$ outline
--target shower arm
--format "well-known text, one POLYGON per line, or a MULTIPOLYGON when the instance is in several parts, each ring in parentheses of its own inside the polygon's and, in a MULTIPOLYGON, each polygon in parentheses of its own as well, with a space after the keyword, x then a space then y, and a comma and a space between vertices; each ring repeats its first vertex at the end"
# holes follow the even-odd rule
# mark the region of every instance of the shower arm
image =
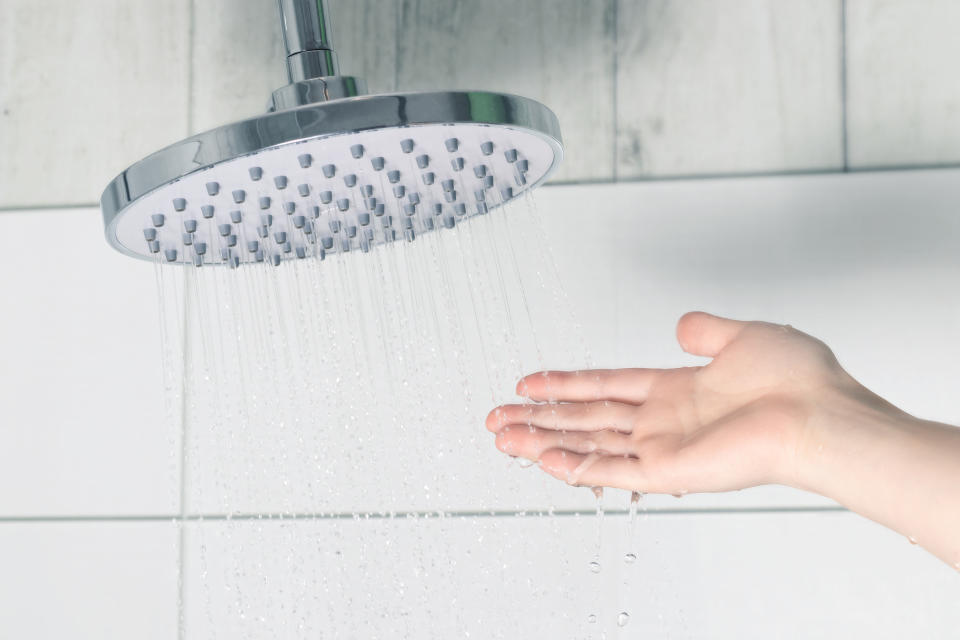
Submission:
POLYGON ((330 38, 329 17, 324 0, 279 0, 279 4, 289 82, 291 83, 321 77, 339 75, 336 55, 333 50, 330 38))
POLYGON ((286 62, 289 84, 274 91, 268 106, 268 111, 276 111, 318 102, 366 94, 366 85, 362 79, 340 75, 337 57, 331 44, 329 16, 325 0, 278 0, 283 37, 286 53, 286 62))

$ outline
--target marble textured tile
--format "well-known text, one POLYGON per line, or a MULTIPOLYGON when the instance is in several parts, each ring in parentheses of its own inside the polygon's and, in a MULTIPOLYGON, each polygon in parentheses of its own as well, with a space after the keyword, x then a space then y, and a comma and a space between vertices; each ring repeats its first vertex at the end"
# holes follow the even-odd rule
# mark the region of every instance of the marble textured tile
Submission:
POLYGON ((758 0, 669 2, 664 0, 619 1, 617 13, 617 177, 622 179, 664 176, 842 168, 841 93, 841 13, 839 0, 792 3, 758 0))
POLYGON ((184 135, 187 129, 189 26, 189 0, 165 2, 102 0, 81 3, 61 1, 45 5, 42 10, 28 0, 13 0, 0 3, 0 207, 88 203, 96 202, 109 180, 131 163, 184 135))
POLYGON ((856 168, 953 163, 960 161, 960 88, 956 82, 955 63, 957 55, 956 33, 960 25, 960 5, 950 0, 922 0, 911 2, 892 0, 849 0, 846 4, 848 140, 850 166, 856 168))
POLYGON ((960 621, 960 588, 955 571, 897 535, 853 514, 769 514, 640 515, 632 534, 626 516, 606 517, 599 533, 595 517, 453 518, 359 520, 208 522, 189 525, 185 572, 187 637, 310 637, 329 632, 337 637, 498 638, 584 637, 705 638, 727 639, 754 638, 865 637, 891 639, 906 637, 949 638, 960 621), (587 567, 596 554, 601 571, 594 573, 587 567), (626 562, 626 553, 636 554, 634 563, 626 562))
POLYGON ((3 578, 0 582, 0 636, 7 638, 70 638, 81 640, 120 638, 169 639, 177 635, 177 527, 169 523, 74 522, 70 523, 9 523, 0 523, 0 564, 3 568, 3 578))
POLYGON ((613 0, 512 2, 508 0, 480 2, 437 0, 416 0, 402 4, 397 45, 397 87, 401 90, 484 89, 518 94, 541 101, 558 115, 565 146, 565 159, 552 180, 609 180, 613 174, 613 0))
POLYGON ((193 39, 191 117, 192 134, 218 126, 264 113, 272 92, 287 83, 284 48, 277 3, 258 0, 207 0, 193 3, 193 39))
MULTIPOLYGON (((223 124, 262 114, 273 91, 288 83, 284 47, 277 3, 258 0, 217 0, 194 3, 194 37, 192 108, 192 130, 197 133, 223 124)), ((391 2, 332 0, 328 6, 333 45, 337 53, 342 74, 359 76, 367 80, 369 88, 375 92, 392 91, 395 78, 395 40, 397 3, 391 2)))
POLYGON ((358 76, 365 79, 370 93, 382 93, 396 90, 397 46, 397 27, 401 4, 400 0, 329 0, 334 47, 337 53, 342 75, 358 76))
MULTIPOLYGON (((152 265, 116 253, 104 240, 100 213, 96 210, 33 211, 0 213, 0 253, 10 273, 0 281, 0 294, 5 310, 0 316, 0 406, 4 412, 0 432, 0 516, 104 514, 164 514, 178 511, 178 434, 164 400, 156 283, 152 265)), ((175 300, 166 302, 175 313, 175 300)))

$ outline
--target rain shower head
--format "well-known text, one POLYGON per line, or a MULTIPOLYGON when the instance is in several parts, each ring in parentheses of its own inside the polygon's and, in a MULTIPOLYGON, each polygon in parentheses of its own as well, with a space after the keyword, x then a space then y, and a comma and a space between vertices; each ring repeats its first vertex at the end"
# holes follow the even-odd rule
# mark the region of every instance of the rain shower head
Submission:
POLYGON ((518 96, 480 91, 455 91, 364 95, 363 81, 338 74, 337 59, 330 45, 326 11, 322 0, 279 0, 290 83, 274 92, 266 114, 201 133, 164 148, 127 168, 108 185, 101 198, 107 241, 116 249, 132 257, 179 264, 221 264, 235 267, 248 262, 273 262, 353 251, 369 251, 372 246, 397 240, 413 241, 419 234, 457 225, 464 218, 487 213, 545 180, 560 162, 562 150, 558 119, 539 102, 518 96))

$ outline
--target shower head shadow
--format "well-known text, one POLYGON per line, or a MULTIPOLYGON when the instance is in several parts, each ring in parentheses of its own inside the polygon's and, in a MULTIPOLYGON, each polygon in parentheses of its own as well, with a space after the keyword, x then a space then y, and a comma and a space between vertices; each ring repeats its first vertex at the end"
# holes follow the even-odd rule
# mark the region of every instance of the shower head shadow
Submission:
POLYGON ((133 257, 177 264, 239 266, 246 263, 286 261, 356 251, 366 252, 378 244, 414 240, 422 233, 452 228, 466 218, 487 213, 543 182, 563 158, 558 118, 540 102, 514 95, 481 91, 419 92, 363 95, 364 82, 338 73, 322 1, 280 0, 290 84, 275 91, 265 114, 200 133, 173 144, 133 164, 110 182, 100 199, 107 240, 114 248, 133 257))

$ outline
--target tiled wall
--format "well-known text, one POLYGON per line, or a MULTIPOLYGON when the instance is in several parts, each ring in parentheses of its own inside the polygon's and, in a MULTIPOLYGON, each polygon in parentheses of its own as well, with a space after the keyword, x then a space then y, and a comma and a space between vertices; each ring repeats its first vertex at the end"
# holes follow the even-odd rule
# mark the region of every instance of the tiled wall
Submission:
MULTIPOLYGON (((179 465, 180 437, 164 415, 153 268, 114 253, 105 245, 95 204, 102 186, 125 165, 189 133, 261 111, 270 91, 285 81, 272 0, 64 1, 42 10, 27 0, 0 1, 0 210, 0 301, 0 637, 175 637, 181 612, 187 637, 240 637, 252 627, 197 587, 231 550, 197 543, 225 525, 185 510, 179 465)), ((335 36, 344 72, 365 76, 373 91, 487 87, 537 97, 559 113, 568 151, 558 182, 607 182, 690 176, 814 172, 960 163, 960 87, 953 72, 960 8, 948 0, 674 1, 609 0, 512 2, 333 0, 335 36)), ((956 424, 960 308, 957 304, 960 172, 941 170, 907 173, 740 178, 544 188, 538 197, 563 276, 600 364, 674 366, 690 362, 672 343, 673 322, 690 307, 791 323, 827 340, 856 377, 909 411, 956 424)), ((654 498, 644 528, 639 580, 628 587, 612 576, 602 583, 636 612, 622 637, 953 637, 960 621, 960 588, 952 571, 894 535, 812 495, 767 487, 728 495, 654 498)), ((554 556, 592 543, 592 520, 570 518, 554 529, 510 516, 427 525, 415 536, 400 525, 326 522, 285 525, 361 546, 391 539, 406 559, 462 539, 462 569, 438 574, 427 596, 441 601, 452 591, 473 599, 467 610, 415 620, 411 637, 472 630, 474 637, 541 637, 542 628, 503 628, 516 618, 488 616, 500 606, 529 597, 525 570, 502 576, 495 572, 517 540, 545 540, 529 560, 556 584, 554 556), (491 594, 469 573, 503 588, 491 594)), ((584 603, 542 597, 525 621, 565 637, 582 628, 584 603)), ((514 468, 490 477, 508 509, 519 503, 533 472, 514 468)), ((347 598, 372 588, 367 576, 339 576, 338 611, 365 608, 347 598)), ((342 637, 370 637, 378 623, 336 614, 342 637)), ((591 509, 590 493, 556 486, 556 504, 571 510, 591 509)), ((273 524, 248 539, 240 523, 233 541, 275 550, 273 524)), ((257 580, 246 586, 253 602, 275 603, 257 580)), ((615 550, 624 521, 611 518, 607 547, 615 550)), ((487 446, 475 454, 484 465, 501 464, 500 454, 487 446)), ((390 568, 391 576, 414 576, 418 567, 405 560, 390 568)), ((276 629, 253 627, 256 638, 276 629)))
MULTIPOLYGON (((636 574, 623 569, 625 518, 608 516, 604 534, 605 572, 592 583, 585 566, 596 538, 591 517, 521 518, 511 513, 555 507, 590 514, 594 497, 515 466, 508 468, 479 425, 443 425, 437 448, 464 452, 452 460, 459 484, 446 492, 462 515, 435 521, 379 520, 372 477, 344 479, 367 487, 354 501, 335 501, 351 492, 333 489, 320 509, 337 515, 291 521, 226 520, 193 495, 214 495, 216 487, 183 486, 178 467, 180 440, 164 413, 159 369, 157 305, 152 267, 119 255, 102 242, 98 210, 9 211, 0 216, 0 254, 9 274, 0 281, 2 351, 0 362, 0 637, 174 637, 181 610, 187 637, 304 637, 283 604, 293 588, 306 595, 307 614, 345 637, 449 637, 469 630, 474 636, 511 638, 586 633, 585 618, 595 608, 612 630, 617 608, 629 609, 634 617, 623 637, 905 637, 950 638, 960 622, 960 585, 954 571, 903 539, 817 496, 767 486, 731 494, 650 497, 651 515, 638 527, 636 574), (22 239, 43 235, 51 251, 42 261, 22 239), (402 582, 418 600, 398 605, 396 586, 402 582), (499 516, 476 513, 492 494, 499 516), (296 577, 284 571, 290 553, 301 559, 296 577), (463 434, 476 429, 477 446, 463 451, 463 434), (239 557, 253 564, 239 574, 231 568, 239 557), (237 608, 234 584, 246 603, 237 608), (447 608, 452 595, 461 607, 447 608)), ((735 316, 787 321, 828 341, 854 376, 907 410, 931 418, 960 424, 955 388, 960 375, 960 305, 952 298, 960 275, 959 170, 943 170, 543 187, 538 198, 560 271, 600 366, 690 364, 673 341, 673 325, 681 313, 695 306, 735 316)), ((239 460, 265 436, 249 424, 250 437, 233 441, 239 460)), ((348 432, 328 428, 327 451, 352 447, 348 432)), ((224 462, 201 451, 193 466, 205 469, 224 462)), ((275 511, 269 496, 257 495, 249 510, 275 511)), ((609 491, 608 506, 623 510, 627 496, 609 491)), ((392 509, 431 510, 413 497, 392 509)), ((407 472, 452 475, 448 464, 407 472)), ((264 467, 259 475, 288 474, 289 469, 264 467)))
MULTIPOLYGON (((730 174, 851 170, 960 163, 960 85, 953 80, 954 34, 960 24, 960 6, 950 0, 810 0, 802 3, 765 0, 553 0, 469 2, 465 0, 330 0, 335 40, 343 71, 365 77, 372 91, 480 88, 514 92, 538 99, 557 111, 568 151, 557 182, 605 181, 730 174)), ((201 0, 60 2, 42 13, 29 0, 5 0, 0 13, 0 208, 94 204, 107 181, 131 162, 188 134, 261 112, 271 91, 285 82, 279 29, 272 0, 201 0)))

